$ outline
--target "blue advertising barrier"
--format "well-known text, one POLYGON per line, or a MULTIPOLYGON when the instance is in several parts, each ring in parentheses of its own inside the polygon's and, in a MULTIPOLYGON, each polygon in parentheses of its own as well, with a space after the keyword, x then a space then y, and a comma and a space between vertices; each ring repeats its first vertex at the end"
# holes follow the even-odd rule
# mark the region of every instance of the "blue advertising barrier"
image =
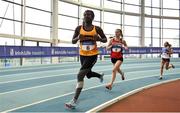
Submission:
POLYGON ((62 56, 77 56, 78 54, 78 48, 72 47, 33 47, 27 46, 29 47, 21 46, 0 46, 0 58, 12 58, 29 57, 45 57, 62 56))
MULTIPOLYGON (((128 50, 123 50, 123 53, 126 54, 160 54, 162 52, 162 48, 160 47, 129 47, 128 50)), ((104 55, 110 54, 110 51, 106 51, 106 49, 104 48, 99 48, 101 54, 104 55)), ((180 54, 180 48, 173 48, 174 55, 175 54, 180 54)))
MULTIPOLYGON (((79 48, 75 47, 46 47, 22 46, 0 46, 0 58, 13 58, 30 57, 46 57, 63 56, 69 57, 78 56, 79 54, 79 48)), ((161 53, 162 48, 160 47, 129 47, 129 49, 128 50, 124 50, 124 54, 157 54, 161 53)), ((107 51, 106 48, 102 47, 99 48, 99 53, 102 55, 107 55, 111 52, 109 51, 107 51)), ((180 48, 173 48, 174 53, 179 54, 180 54, 180 48)))

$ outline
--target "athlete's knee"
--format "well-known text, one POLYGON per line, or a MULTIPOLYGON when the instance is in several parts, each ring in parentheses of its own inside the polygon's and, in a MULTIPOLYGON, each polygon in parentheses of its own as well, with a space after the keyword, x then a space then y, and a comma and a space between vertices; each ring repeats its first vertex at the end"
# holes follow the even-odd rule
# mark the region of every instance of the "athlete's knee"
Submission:
POLYGON ((76 88, 83 88, 84 82, 85 81, 79 81, 77 84, 76 88))
POLYGON ((122 70, 119 68, 116 70, 119 72, 122 70))
POLYGON ((83 75, 79 75, 79 73, 77 77, 78 82, 81 81, 85 80, 84 79, 84 76, 83 75))
POLYGON ((119 71, 115 68, 113 68, 112 72, 114 72, 119 71))
POLYGON ((80 69, 79 73, 77 74, 80 75, 86 75, 89 71, 89 69, 80 69))
POLYGON ((113 69, 112 72, 115 72, 115 69, 113 69))
POLYGON ((91 73, 88 72, 86 75, 89 80, 91 77, 91 73))
POLYGON ((78 81, 83 81, 83 79, 87 73, 89 71, 85 70, 80 70, 78 74, 78 81))

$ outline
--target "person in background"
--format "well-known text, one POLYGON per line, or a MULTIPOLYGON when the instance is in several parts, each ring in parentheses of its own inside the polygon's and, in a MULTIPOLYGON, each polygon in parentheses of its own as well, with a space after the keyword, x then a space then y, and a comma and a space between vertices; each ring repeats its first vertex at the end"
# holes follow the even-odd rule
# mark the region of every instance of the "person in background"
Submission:
POLYGON ((163 76, 163 72, 164 66, 165 65, 166 70, 167 70, 171 68, 175 68, 176 67, 172 64, 170 64, 170 57, 172 53, 173 55, 173 51, 171 47, 171 43, 170 45, 167 41, 166 43, 165 41, 164 46, 162 49, 161 59, 162 57, 161 61, 160 68, 160 75, 159 79, 160 81, 163 77, 161 76, 163 76))
POLYGON ((112 76, 111 82, 106 85, 106 88, 110 90, 112 89, 113 83, 115 81, 116 75, 117 72, 121 74, 121 77, 123 81, 125 78, 124 73, 120 68, 123 62, 123 49, 128 49, 126 42, 123 38, 123 34, 121 29, 116 29, 115 33, 115 37, 111 38, 111 39, 108 44, 107 49, 107 50, 110 49, 111 51, 111 62, 113 63, 112 76))

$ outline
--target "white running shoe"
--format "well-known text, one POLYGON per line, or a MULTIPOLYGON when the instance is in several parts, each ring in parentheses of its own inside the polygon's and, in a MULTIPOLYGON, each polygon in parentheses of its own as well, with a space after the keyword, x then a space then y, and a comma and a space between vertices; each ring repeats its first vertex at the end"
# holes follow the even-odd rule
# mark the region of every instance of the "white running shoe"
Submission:
POLYGON ((162 80, 163 79, 161 75, 159 78, 159 80, 162 80))
POLYGON ((72 100, 66 103, 65 102, 65 107, 69 109, 75 109, 75 108, 77 104, 73 99, 72 100))

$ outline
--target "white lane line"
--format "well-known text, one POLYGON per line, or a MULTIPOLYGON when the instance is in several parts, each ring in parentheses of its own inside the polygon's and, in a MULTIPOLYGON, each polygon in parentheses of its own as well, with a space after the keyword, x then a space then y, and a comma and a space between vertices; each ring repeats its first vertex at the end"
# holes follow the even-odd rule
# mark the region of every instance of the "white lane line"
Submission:
MULTIPOLYGON (((60 66, 58 71, 58 69, 54 70, 49 70, 47 69, 46 71, 34 72, 29 72, 21 73, 6 75, 0 76, 0 78, 8 77, 9 76, 14 76, 12 77, 17 76, 26 75, 24 74, 29 75, 33 74, 31 73, 35 74, 49 72, 50 74, 51 71, 56 72, 64 71, 71 70, 73 70, 71 69, 73 68, 74 69, 79 69, 80 68, 80 64, 76 66, 78 66, 79 67, 75 68, 72 67, 72 68, 67 68, 62 70, 60 66)), ((102 67, 105 65, 100 65, 102 66, 98 66, 98 67, 102 67)), ((73 64, 68 64, 71 65, 73 64)), ((105 66, 107 66, 106 64, 105 66)), ((63 65, 62 67, 64 67, 63 65)), ((109 65, 110 65, 110 64, 109 63, 109 65)))
MULTIPOLYGON (((3 111, 1 112, 5 113, 13 111, 19 109, 27 107, 41 103, 51 100, 66 96, 73 94, 74 94, 74 92, 70 92, 70 93, 65 94, 57 96, 56 96, 46 99, 40 101, 34 102, 33 103, 21 106, 11 109, 3 111)), ((130 79, 125 81, 121 81, 121 80, 114 83, 116 83, 125 82, 139 79, 145 78, 147 77, 136 77, 138 78, 130 79)), ((96 88, 106 85, 104 84, 100 85, 99 85, 92 87, 84 89, 82 90, 85 91, 96 88)), ((158 75, 151 75, 153 76, 148 76, 147 78, 156 76, 158 75)))
MULTIPOLYGON (((46 68, 48 69, 50 67, 62 67, 72 65, 72 62, 70 65, 69 62, 66 63, 55 64, 51 64, 39 65, 40 66, 37 65, 33 67, 34 66, 29 66, 25 67, 27 66, 23 67, 14 67, 10 69, 10 68, 3 70, 0 71, 2 72, 4 72, 9 71, 7 72, 11 71, 15 71, 20 70, 20 71, 24 70, 35 69, 38 67, 38 69, 45 69, 43 68, 47 69, 46 68), (45 67, 46 66, 48 67, 45 67)), ((139 61, 143 60, 144 62, 149 61, 157 61, 155 62, 153 63, 158 63, 156 62, 160 60, 161 59, 147 59, 149 60, 144 59, 140 59, 139 61)), ((127 63, 128 63, 132 62, 133 63, 132 61, 137 62, 133 60, 139 60, 137 59, 133 59, 129 60, 131 59, 126 59, 125 65, 127 63)), ((73 62, 73 64, 78 65, 80 65, 79 62, 73 62)), ((97 62, 97 64, 101 63, 104 61, 100 62, 97 62)), ((174 62, 176 61, 173 61, 173 58, 171 62, 174 62)), ((108 61, 110 60, 105 60, 108 61)))
MULTIPOLYGON (((53 85, 66 83, 76 81, 76 79, 72 79, 74 80, 68 80, 59 82, 51 83, 43 85, 36 86, 32 87, 26 88, 15 90, 5 92, 1 93, 0 94, 1 95, 3 95, 11 93, 23 91, 28 90, 39 88, 40 88, 53 85)), ((147 70, 143 70, 139 71, 127 72, 128 73, 138 73, 141 72, 139 73, 143 72, 147 72, 147 70)), ((111 76, 111 74, 110 74, 108 75, 104 76, 107 77, 111 76)), ((167 73, 170 74, 176 74, 177 72, 173 73, 167 73)), ((157 71, 155 70, 150 70, 153 71, 157 71)), ((157 70, 159 70, 158 68, 157 70)), ((155 75, 157 75, 156 73, 155 75)), ((148 72, 149 72, 149 71, 148 70, 148 72)))
POLYGON ((175 81, 180 80, 180 78, 176 78, 176 79, 167 80, 160 82, 152 84, 142 87, 139 88, 126 93, 120 96, 115 98, 100 105, 91 109, 84 113, 95 113, 104 109, 117 102, 132 95, 142 91, 146 89, 148 89, 159 85, 175 81))
MULTIPOLYGON (((22 70, 35 69, 37 68, 38 67, 38 70, 39 69, 43 68, 41 69, 45 68, 54 67, 64 67, 64 66, 63 62, 62 64, 53 65, 52 63, 52 65, 48 64, 47 66, 48 66, 50 67, 45 67, 46 65, 42 65, 42 68, 41 66, 40 68, 41 65, 39 65, 39 68, 38 66, 34 66, 35 67, 31 66, 26 68, 27 67, 23 68, 25 67, 20 67, 13 69, 13 68, 5 70, 1 70, 1 72, 4 72, 9 71, 7 72, 11 71, 22 70)), ((100 62, 97 62, 97 64, 101 64, 106 63, 104 64, 109 63, 110 63, 108 59, 107 61, 103 62, 104 61, 100 62)), ((64 65, 68 67, 70 65, 71 65, 73 64, 68 62, 64 64, 66 64, 67 65, 64 65)), ((75 63, 78 67, 80 65, 79 62, 73 62, 74 65, 75 63)), ((148 61, 152 61, 150 60, 145 60, 144 62, 148 61)), ((133 64, 126 64, 128 65, 135 65, 133 64)), ((155 63, 159 63, 157 62, 152 62, 155 63)), ((125 65, 126 63, 127 62, 124 63, 125 65)), ((151 64, 153 63, 148 63, 151 64)), ((135 62, 137 62, 136 60, 135 62)), ((128 61, 127 63, 129 63, 128 61)))
MULTIPOLYGON (((15 68, 16 69, 10 68, 6 70, 1 70, 1 72, 7 72, 8 70, 8 72, 12 71, 16 71, 20 70, 20 71, 24 70, 37 69, 37 68, 40 69, 48 69, 52 67, 59 67, 60 68, 64 67, 68 66, 67 67, 71 65, 68 64, 66 65, 62 64, 59 64, 55 65, 47 65, 47 66, 46 68, 43 64, 42 68, 41 65, 37 66, 32 67, 34 66, 26 68, 23 67, 15 68)), ((72 65, 76 64, 78 66, 81 64, 77 63, 72 63, 74 64, 70 64, 72 65)))
MULTIPOLYGON (((62 68, 66 67, 64 68, 68 68, 68 67, 73 65, 74 66, 80 66, 80 64, 81 63, 77 62, 68 63, 70 62, 66 63, 65 62, 65 66, 63 63, 54 65, 52 64, 53 65, 49 65, 45 66, 47 65, 44 65, 40 66, 42 65, 36 66, 32 67, 34 66, 26 67, 21 67, 15 68, 11 67, 13 68, 8 68, 4 70, 1 70, 1 72, 5 72, 16 71, 20 70, 20 71, 24 70, 37 69, 37 68, 40 69, 44 69, 48 68, 46 69, 58 67, 60 68, 64 67, 62 68)), ((96 63, 99 64, 101 63, 96 63)), ((105 61, 104 63, 106 63, 105 61)))
POLYGON ((0 93, 0 95, 5 95, 6 94, 18 92, 23 91, 30 90, 38 88, 42 88, 48 86, 59 84, 68 83, 69 82, 78 81, 75 79, 71 80, 70 80, 58 82, 48 84, 36 86, 27 88, 20 89, 6 92, 0 93))
MULTIPOLYGON (((20 70, 34 69, 38 67, 39 68, 49 68, 44 66, 55 67, 62 67, 72 65, 72 63, 74 64, 79 65, 81 64, 78 62, 72 62, 71 63, 67 62, 62 62, 58 64, 46 64, 31 66, 21 66, 17 67, 5 68, 0 68, 1 70, 1 72, 12 70, 12 71, 15 70, 13 71, 20 70)), ((109 60, 104 60, 106 61, 98 61, 97 64, 99 64, 109 62, 109 60)), ((126 59, 126 60, 125 64, 127 62, 128 63, 137 59, 126 59)), ((145 59, 143 59, 141 60, 148 61, 152 61, 152 59, 147 59, 149 60, 145 59)), ((136 60, 135 62, 137 62, 136 60)), ((153 60, 154 62, 154 59, 153 60)))
MULTIPOLYGON (((45 70, 47 71, 33 72, 21 73, 6 75, 0 76, 0 78, 5 78, 11 76, 9 77, 13 76, 13 77, 17 76, 21 76, 24 75, 22 76, 27 75, 38 74, 47 73, 45 72, 52 73, 52 71, 54 72, 61 73, 65 71, 71 70, 72 72, 72 69, 76 69, 79 70, 80 66, 77 67, 79 68, 75 68, 63 69, 63 71, 60 67, 59 70, 45 70)), ((101 67, 105 67, 108 65, 104 66, 98 66, 101 67)))
MULTIPOLYGON (((53 72, 62 73, 62 71, 65 71, 70 70, 70 71, 73 69, 66 69, 62 70, 51 70, 36 72, 33 72, 21 73, 6 75, 0 76, 0 78, 5 78, 6 79, 8 77, 12 77, 13 75, 13 78, 18 77, 20 77, 26 75, 28 78, 28 75, 40 74, 44 73, 48 72, 46 73, 51 73, 53 71, 53 72)), ((150 65, 148 64, 152 65, 152 63, 147 63, 145 64, 132 64, 129 66, 125 64, 122 65, 122 69, 124 67, 137 67, 135 66, 139 65, 137 66, 142 65, 140 66, 145 65, 150 65)), ((153 63, 153 65, 160 64, 158 63, 153 63)), ((106 65, 104 66, 113 66, 111 64, 110 65, 106 65)), ((104 65, 101 65, 102 66, 97 66, 99 67, 103 67, 104 65)), ((73 68, 78 70, 80 68, 73 68)))
MULTIPOLYGON (((53 74, 50 75, 38 77, 34 77, 23 79, 13 80, 1 82, 0 83, 1 84, 9 83, 18 82, 24 81, 37 79, 48 78, 54 77, 67 75, 70 74, 76 74, 74 73, 67 73, 63 74, 55 74, 51 75, 53 74)), ((149 67, 150 68, 155 66, 141 66, 143 65, 139 66, 140 65, 136 66, 131 66, 125 67, 123 68, 122 66, 123 71, 125 69, 133 69, 139 67, 139 68, 144 67, 149 67)), ((65 69, 62 71, 73 70, 71 69, 65 69)), ((106 67, 111 67, 109 66, 101 66, 101 68, 106 67)), ((97 70, 100 71, 104 71, 104 69, 102 70, 97 70)), ((16 77, 14 76, 13 76, 14 78, 16 77)), ((35 73, 30 73, 33 74, 35 73)), ((111 70, 110 68, 109 70, 111 70)), ((60 71, 59 69, 58 71, 60 71)), ((105 71, 107 71, 106 69, 105 71)))
MULTIPOLYGON (((56 72, 64 71, 71 70, 73 69, 62 69, 64 70, 51 70, 36 72, 29 72, 21 73, 6 75, 0 76, 0 78, 10 77, 9 76, 11 77, 12 75, 13 77, 16 76, 20 76, 24 75, 22 76, 26 75, 39 74, 43 73, 48 72, 50 73, 51 71, 56 72)), ((103 62, 102 65, 99 66, 95 65, 95 67, 103 67, 104 66, 103 62)), ((80 66, 79 64, 77 68, 72 68, 74 69, 78 69, 77 70, 81 67, 80 66)), ((131 67, 138 65, 136 64, 131 64, 131 67)), ((143 65, 147 65, 151 64, 152 66, 152 63, 146 63, 147 64, 143 64, 143 65)), ((107 66, 112 66, 112 65, 110 62, 109 65, 104 65, 107 66)), ((153 63, 154 64, 160 64, 158 63, 153 63)), ((73 64, 68 64, 71 65, 73 64)), ((127 64, 122 64, 125 65, 127 64)), ((137 64, 140 65, 142 64, 137 64)), ((59 69, 61 69, 60 67, 59 69)), ((128 67, 129 67, 129 66, 128 65, 128 67)))
MULTIPOLYGON (((50 75, 38 77, 34 77, 23 79, 14 80, 2 82, 0 82, 0 84, 8 83, 17 82, 23 81, 36 79, 47 78, 51 77, 62 76, 70 74, 78 74, 76 73, 71 73, 57 74, 52 74, 54 75, 50 74, 52 72, 48 71, 45 71, 48 72, 49 72, 50 75)), ((69 72, 73 70, 71 69, 66 69, 62 70, 58 70, 57 73, 69 72)), ((99 68, 103 68, 103 70, 97 70, 100 71, 104 71, 104 69, 106 67, 110 67, 106 65, 107 66, 102 66, 99 68)), ((77 71, 77 73, 79 68, 73 68, 78 70, 75 71, 77 71)), ((35 74, 39 73, 41 73, 43 72, 38 72, 35 74)), ((34 74, 36 73, 31 73, 31 75, 34 74)), ((17 77, 15 75, 12 77, 17 77)), ((44 70, 43 73, 46 73, 45 72, 44 70)), ((23 75, 25 76, 24 73, 23 75)), ((55 72, 54 70, 53 72, 55 72)))

